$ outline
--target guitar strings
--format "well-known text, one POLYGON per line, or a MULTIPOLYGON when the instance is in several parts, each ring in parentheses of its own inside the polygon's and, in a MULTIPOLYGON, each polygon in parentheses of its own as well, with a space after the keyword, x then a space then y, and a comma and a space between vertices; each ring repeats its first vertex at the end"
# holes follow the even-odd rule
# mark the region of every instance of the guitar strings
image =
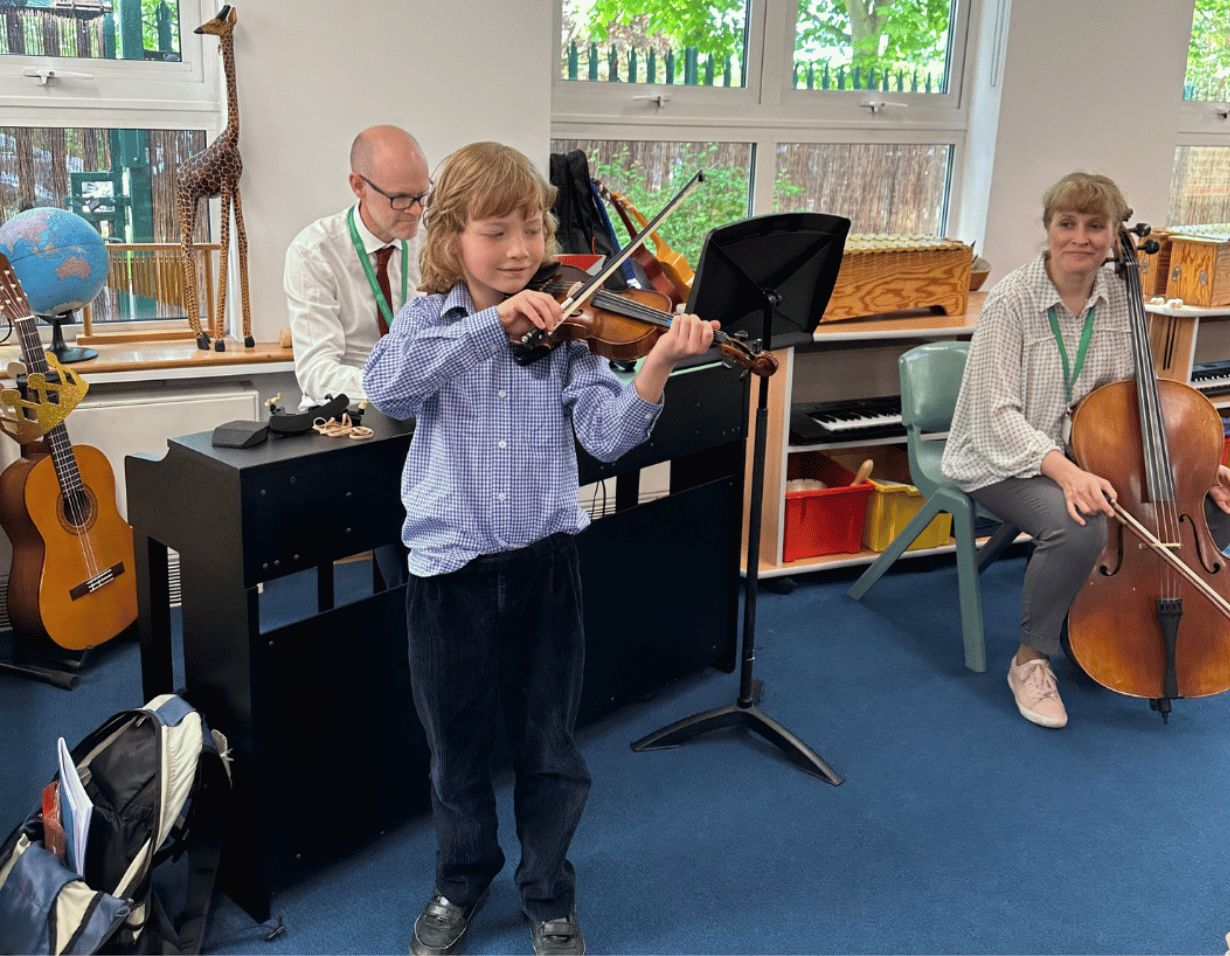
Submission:
MULTIPOLYGON (((76 457, 68 438, 66 425, 62 422, 46 433, 52 464, 60 490, 60 497, 70 522, 85 566, 88 582, 95 582, 99 575, 98 562, 93 543, 92 526, 88 524, 91 509, 76 457)), ((18 331, 24 356, 28 356, 27 373, 42 372, 45 376, 50 369, 35 326, 36 320, 19 282, 5 257, 0 274, 0 297, 5 310, 18 331)))

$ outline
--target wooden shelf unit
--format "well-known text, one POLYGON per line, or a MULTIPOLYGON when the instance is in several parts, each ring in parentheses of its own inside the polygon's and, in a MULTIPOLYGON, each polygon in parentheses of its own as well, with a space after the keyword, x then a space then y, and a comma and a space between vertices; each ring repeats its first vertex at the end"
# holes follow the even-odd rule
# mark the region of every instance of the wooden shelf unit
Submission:
MULTIPOLYGON (((796 404, 847 398, 881 397, 900 393, 896 357, 923 342, 971 337, 986 296, 984 292, 970 293, 966 312, 954 315, 937 314, 928 309, 895 313, 818 326, 811 344, 776 351, 780 370, 769 379, 768 422, 758 577, 773 577, 868 564, 880 554, 865 548, 856 553, 843 553, 805 558, 790 562, 782 561, 786 508, 786 476, 790 455, 893 444, 905 446, 905 436, 802 445, 789 444, 790 410, 796 404)), ((743 571, 746 575, 746 547, 751 481, 750 451, 754 437, 758 389, 751 389, 751 427, 745 485, 743 571)), ((949 553, 953 544, 908 552, 912 556, 949 553)))
MULTIPOLYGON (((1230 308, 1169 307, 1157 304, 1146 304, 1146 309, 1150 314, 1150 337, 1159 376, 1190 384, 1194 364, 1230 360, 1230 308)), ((1208 396, 1217 409, 1230 408, 1230 388, 1208 396)))

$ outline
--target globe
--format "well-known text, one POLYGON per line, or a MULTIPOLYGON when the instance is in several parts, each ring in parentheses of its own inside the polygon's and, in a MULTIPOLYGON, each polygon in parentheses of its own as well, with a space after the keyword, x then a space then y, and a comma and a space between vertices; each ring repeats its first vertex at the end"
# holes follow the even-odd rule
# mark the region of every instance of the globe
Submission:
POLYGON ((80 309, 94 299, 106 283, 108 272, 108 255, 102 238, 90 223, 75 213, 53 207, 39 207, 18 214, 0 226, 0 250, 8 259, 34 313, 52 317, 80 309))

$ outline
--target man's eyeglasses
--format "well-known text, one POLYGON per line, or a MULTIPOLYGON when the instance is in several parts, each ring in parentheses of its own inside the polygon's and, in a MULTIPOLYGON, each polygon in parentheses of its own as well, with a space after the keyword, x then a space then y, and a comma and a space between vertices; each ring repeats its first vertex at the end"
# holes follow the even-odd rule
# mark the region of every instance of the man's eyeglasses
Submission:
POLYGON ((417 204, 422 208, 431 186, 430 181, 428 191, 415 195, 400 194, 396 195, 390 195, 361 174, 358 174, 365 183, 388 200, 392 209, 399 211, 405 211, 417 204))

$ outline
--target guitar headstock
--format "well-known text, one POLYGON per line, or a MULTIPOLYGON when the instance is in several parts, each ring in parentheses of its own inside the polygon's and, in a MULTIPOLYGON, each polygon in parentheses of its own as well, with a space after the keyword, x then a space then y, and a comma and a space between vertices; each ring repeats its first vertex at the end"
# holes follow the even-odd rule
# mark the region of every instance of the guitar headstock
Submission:
POLYGON ((16 320, 33 314, 26 296, 6 256, 0 253, 0 309, 7 313, 11 320, 16 320))

